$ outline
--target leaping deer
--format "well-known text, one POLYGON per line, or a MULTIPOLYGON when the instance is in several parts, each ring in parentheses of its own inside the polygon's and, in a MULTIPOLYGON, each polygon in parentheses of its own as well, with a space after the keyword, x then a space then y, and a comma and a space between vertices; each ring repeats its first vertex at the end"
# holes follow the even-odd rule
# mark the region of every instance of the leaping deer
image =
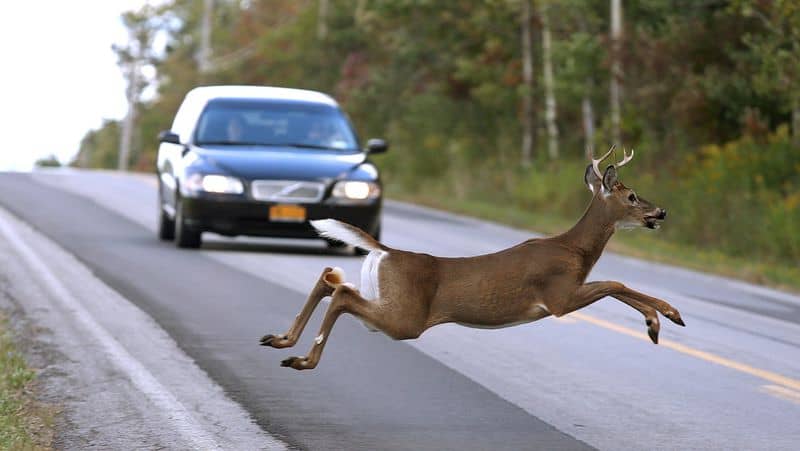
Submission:
POLYGON ((287 358, 280 364, 297 370, 314 369, 318 364, 334 323, 341 314, 347 312, 362 320, 371 329, 380 331, 397 340, 418 338, 429 327, 450 322, 477 328, 501 328, 535 321, 551 315, 559 317, 587 306, 609 295, 643 313, 651 341, 657 344, 660 327, 657 311, 678 325, 684 326, 679 311, 666 302, 631 289, 616 281, 585 282, 586 277, 600 256, 616 228, 645 227, 655 229, 666 216, 666 212, 640 197, 618 180, 617 169, 632 160, 633 152, 625 153, 622 161, 601 173, 598 165, 614 151, 613 146, 607 153, 587 166, 584 179, 593 197, 583 216, 569 231, 555 237, 531 239, 510 248, 491 254, 462 258, 446 258, 389 248, 354 226, 331 219, 311 221, 312 226, 324 237, 337 240, 369 251, 362 266, 360 291, 346 281, 340 268, 324 268, 305 305, 286 334, 263 336, 260 345, 283 348, 295 345, 316 306, 325 296, 333 296, 318 334, 308 356, 287 358))

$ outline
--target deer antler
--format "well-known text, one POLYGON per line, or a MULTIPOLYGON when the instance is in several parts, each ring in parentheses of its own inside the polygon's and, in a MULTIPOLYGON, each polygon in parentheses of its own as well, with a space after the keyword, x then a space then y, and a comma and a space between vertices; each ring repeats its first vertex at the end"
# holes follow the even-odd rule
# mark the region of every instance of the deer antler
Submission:
POLYGON ((593 168, 597 176, 601 179, 603 178, 603 175, 599 168, 599 163, 600 163, 607 158, 613 152, 616 147, 616 143, 612 145, 608 152, 598 159, 596 159, 592 158, 592 162, 593 168))
POLYGON ((630 162, 634 155, 634 151, 632 148, 629 155, 625 150, 623 150, 624 156, 623 160, 617 164, 616 163, 616 168, 619 168, 630 162))

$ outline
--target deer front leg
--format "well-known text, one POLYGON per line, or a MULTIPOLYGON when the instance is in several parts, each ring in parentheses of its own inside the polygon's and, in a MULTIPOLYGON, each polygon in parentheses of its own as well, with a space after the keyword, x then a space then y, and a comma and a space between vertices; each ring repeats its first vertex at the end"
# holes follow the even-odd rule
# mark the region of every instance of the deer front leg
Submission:
POLYGON ((648 327, 648 335, 654 344, 658 344, 658 336, 660 329, 660 322, 656 313, 656 309, 646 303, 640 302, 628 296, 612 293, 617 289, 625 288, 624 285, 614 282, 592 282, 583 286, 588 288, 585 294, 586 300, 590 300, 589 304, 604 297, 599 293, 609 292, 611 296, 637 310, 645 317, 645 322, 648 327), (611 284, 609 285, 599 285, 601 284, 611 284))
POLYGON ((631 289, 623 285, 623 290, 617 294, 619 294, 631 299, 638 301, 645 304, 650 305, 660 312, 664 316, 676 324, 685 327, 685 324, 682 319, 678 310, 665 301, 631 289))
POLYGON ((568 297, 560 303, 553 303, 553 305, 548 305, 549 310, 557 317, 562 316, 585 307, 605 297, 616 293, 620 293, 626 286, 618 282, 592 282, 581 285, 568 297))
POLYGON ((628 305, 642 313, 645 318, 645 322, 648 328, 648 335, 654 344, 658 344, 658 336, 660 329, 660 322, 657 315, 657 311, 652 307, 642 303, 624 295, 614 294, 613 297, 628 305))
MULTIPOLYGON (((573 294, 561 308, 555 310, 554 315, 559 316, 580 309, 606 296, 612 296, 619 295, 625 298, 656 309, 666 317, 678 325, 685 326, 677 309, 676 309, 668 303, 659 299, 631 289, 619 282, 611 281, 606 281, 602 282, 592 282, 581 285, 573 294)), ((618 298, 620 300, 627 303, 625 300, 618 298)))
POLYGON ((556 316, 561 316, 589 305, 606 296, 611 296, 623 302, 641 312, 645 317, 648 328, 648 334, 653 342, 657 344, 660 325, 656 314, 656 310, 677 324, 685 326, 677 310, 666 302, 633 290, 618 282, 608 281, 610 282, 590 282, 579 287, 568 301, 559 309, 552 310, 556 316))
POLYGON ((281 366, 293 368, 299 370, 312 369, 316 367, 321 357, 322 352, 329 338, 330 333, 336 321, 342 313, 350 313, 359 318, 374 324, 381 323, 378 312, 374 303, 365 300, 353 289, 345 285, 341 285, 334 291, 332 300, 323 320, 320 330, 308 355, 304 357, 291 357, 281 361, 281 366))
POLYGON ((294 346, 302 333, 315 308, 323 298, 332 294, 334 290, 334 286, 343 282, 343 278, 341 270, 329 268, 324 269, 317 282, 311 292, 301 312, 296 317, 288 332, 280 335, 269 334, 262 337, 259 343, 263 346, 270 346, 276 348, 284 348, 294 346))

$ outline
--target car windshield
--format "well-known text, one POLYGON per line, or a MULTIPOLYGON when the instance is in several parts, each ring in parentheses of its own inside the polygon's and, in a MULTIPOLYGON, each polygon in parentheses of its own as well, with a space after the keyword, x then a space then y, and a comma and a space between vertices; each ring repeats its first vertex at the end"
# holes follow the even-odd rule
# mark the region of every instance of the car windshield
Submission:
POLYGON ((298 102, 241 99, 219 99, 209 102, 201 116, 196 130, 195 141, 198 145, 210 144, 225 145, 283 146, 315 149, 358 150, 357 140, 345 115, 337 108, 329 105, 298 102))

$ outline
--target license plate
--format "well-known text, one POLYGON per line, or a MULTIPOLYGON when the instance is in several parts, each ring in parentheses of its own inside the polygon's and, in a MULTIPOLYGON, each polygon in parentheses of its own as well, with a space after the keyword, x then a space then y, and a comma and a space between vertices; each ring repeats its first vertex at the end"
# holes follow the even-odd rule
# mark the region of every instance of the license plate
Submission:
POLYGON ((306 208, 301 206, 293 205, 279 205, 270 205, 269 214, 270 221, 283 222, 303 222, 306 218, 306 208))

